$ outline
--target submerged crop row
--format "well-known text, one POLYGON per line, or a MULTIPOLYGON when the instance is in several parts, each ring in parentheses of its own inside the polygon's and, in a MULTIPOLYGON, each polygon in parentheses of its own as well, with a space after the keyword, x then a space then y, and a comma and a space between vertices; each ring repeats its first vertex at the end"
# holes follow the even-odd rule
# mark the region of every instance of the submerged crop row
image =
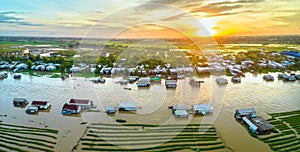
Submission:
POLYGON ((13 151, 24 152, 37 151, 41 151, 50 152, 55 151, 56 142, 58 131, 56 130, 44 128, 31 127, 25 126, 16 125, 3 123, 1 121, 0 126, 0 151, 13 151))
POLYGON ((300 137, 299 139, 300 131, 300 126, 299 122, 300 118, 300 110, 297 111, 295 111, 278 113, 268 114, 273 117, 270 119, 268 119, 269 123, 273 125, 276 129, 276 133, 273 133, 269 135, 257 136, 256 137, 260 140, 268 144, 272 150, 280 152, 283 151, 285 152, 296 151, 300 149, 300 137))
POLYGON ((225 145, 218 134, 213 126, 209 124, 203 125, 196 124, 182 125, 178 124, 174 125, 167 125, 159 126, 161 125, 139 124, 124 124, 120 125, 112 124, 106 124, 96 123, 90 125, 87 130, 85 135, 80 139, 79 145, 75 146, 77 151, 165 151, 188 150, 198 150, 203 151, 216 150, 218 149, 223 150, 227 149, 225 145))

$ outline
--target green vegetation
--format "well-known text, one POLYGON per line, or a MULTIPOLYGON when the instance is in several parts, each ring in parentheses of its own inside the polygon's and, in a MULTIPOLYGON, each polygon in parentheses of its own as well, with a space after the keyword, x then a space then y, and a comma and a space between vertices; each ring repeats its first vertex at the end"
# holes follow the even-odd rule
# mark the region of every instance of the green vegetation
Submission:
POLYGON ((4 123, 0 123, 0 147, 14 151, 24 152, 27 151, 31 151, 35 150, 49 152, 53 152, 55 148, 56 142, 56 141, 52 139, 57 139, 56 134, 58 134, 58 131, 53 129, 41 128, 25 126, 8 124, 4 123))
POLYGON ((258 139, 268 144, 272 150, 280 152, 282 151, 287 152, 292 151, 299 150, 300 138, 299 139, 300 131, 300 127, 299 123, 300 117, 300 110, 296 111, 278 113, 276 113, 268 114, 272 116, 272 119, 268 119, 269 123, 273 125, 276 128, 277 132, 266 135, 256 136, 258 139))
POLYGON ((128 124, 124 123, 120 124, 114 124, 94 123, 89 126, 86 134, 81 138, 79 143, 78 148, 84 151, 162 151, 185 150, 197 150, 206 151, 220 149, 225 149, 226 147, 220 138, 215 129, 211 124, 206 124, 202 125, 196 124, 187 124, 189 125, 181 124, 162 125, 148 124, 128 124), (118 146, 128 146, 133 147, 138 146, 138 147, 130 149, 118 146), (158 143, 158 146, 149 147, 150 145, 154 145, 158 143), (141 148, 143 145, 149 148, 141 148))

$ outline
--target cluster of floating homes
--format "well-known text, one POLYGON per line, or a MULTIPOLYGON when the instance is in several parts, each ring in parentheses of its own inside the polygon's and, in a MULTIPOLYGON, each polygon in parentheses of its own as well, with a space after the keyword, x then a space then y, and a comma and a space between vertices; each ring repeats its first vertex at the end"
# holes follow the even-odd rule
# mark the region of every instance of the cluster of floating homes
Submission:
POLYGON ((274 126, 267 122, 263 117, 259 116, 256 115, 256 110, 253 108, 248 108, 244 109, 238 109, 236 110, 234 115, 237 121, 238 121, 242 124, 243 124, 249 128, 253 133, 258 134, 267 134, 274 130, 274 126))
POLYGON ((64 114, 77 114, 81 112, 81 110, 86 109, 94 108, 95 107, 93 103, 93 101, 84 99, 70 99, 69 103, 66 103, 63 105, 61 113, 64 114))
POLYGON ((200 114, 201 115, 205 115, 209 113, 213 113, 213 107, 209 104, 197 104, 191 105, 191 107, 189 110, 186 105, 180 104, 178 105, 174 105, 169 107, 169 109, 171 109, 173 114, 175 115, 173 116, 184 118, 188 117, 189 114, 193 114, 196 115, 200 114))
MULTIPOLYGON (((213 107, 209 104, 196 104, 192 105, 190 109, 185 105, 181 104, 182 105, 177 105, 169 106, 169 110, 170 108, 175 117, 184 118, 188 117, 189 114, 193 114, 196 115, 200 114, 201 115, 205 115, 211 113, 213 113, 213 107)), ((136 102, 120 102, 116 108, 113 106, 109 106, 105 107, 105 112, 108 114, 112 114, 116 113, 117 109, 119 111, 127 111, 136 112, 138 108, 136 102)))
MULTIPOLYGON (((51 103, 47 101, 32 101, 30 106, 28 106, 26 111, 25 112, 29 114, 33 114, 36 113, 40 110, 47 110, 51 105, 51 103)), ((26 98, 14 98, 13 100, 13 104, 16 108, 17 107, 25 108, 29 103, 26 98)))
MULTIPOLYGON (((11 70, 12 72, 16 72, 23 69, 27 69, 30 67, 27 64, 15 61, 13 61, 10 65, 9 63, 5 61, 1 61, 0 64, 0 70, 11 70)), ((32 71, 33 70, 40 71, 51 71, 56 70, 59 66, 60 68, 60 64, 47 63, 35 62, 33 66, 31 66, 32 71)))

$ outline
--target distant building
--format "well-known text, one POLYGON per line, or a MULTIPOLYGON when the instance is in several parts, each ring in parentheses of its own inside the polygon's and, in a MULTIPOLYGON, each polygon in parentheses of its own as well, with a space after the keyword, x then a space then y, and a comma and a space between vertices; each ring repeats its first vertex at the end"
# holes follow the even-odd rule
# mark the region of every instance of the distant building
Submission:
POLYGON ((120 102, 118 106, 118 110, 121 111, 136 111, 137 109, 136 103, 134 102, 120 102))

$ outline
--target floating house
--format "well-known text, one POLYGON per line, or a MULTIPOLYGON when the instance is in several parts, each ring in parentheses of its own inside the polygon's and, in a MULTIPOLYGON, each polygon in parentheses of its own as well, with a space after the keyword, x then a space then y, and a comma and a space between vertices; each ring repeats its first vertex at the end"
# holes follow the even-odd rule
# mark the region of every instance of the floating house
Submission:
POLYGON ((261 116, 257 116, 259 117, 252 118, 252 122, 258 127, 258 134, 266 134, 270 133, 273 129, 274 131, 274 126, 272 125, 263 118, 261 116))
POLYGON ((173 106, 172 107, 172 113, 177 117, 188 117, 188 114, 186 105, 175 105, 173 106))
POLYGON ((243 122, 247 124, 248 127, 249 125, 249 128, 253 133, 258 134, 258 127, 251 122, 247 117, 242 117, 243 122))
POLYGON ((2 72, 4 73, 0 73, 0 79, 3 79, 8 77, 8 73, 6 72, 2 72))
POLYGON ((111 106, 107 106, 105 109, 105 113, 109 114, 113 114, 117 112, 116 111, 115 107, 111 106))
POLYGON ((28 103, 28 101, 24 98, 14 98, 13 101, 14 106, 21 107, 25 107, 28 103))
POLYGON ((134 102, 120 102, 118 106, 118 110, 121 111, 136 111, 137 109, 136 103, 134 102))
POLYGON ((34 106, 29 106, 25 112, 28 114, 33 114, 38 112, 38 107, 34 106))
POLYGON ((70 102, 68 103, 78 105, 82 108, 80 109, 88 109, 93 107, 93 101, 89 100, 79 99, 70 99, 70 102))
POLYGON ((203 83, 205 82, 203 81, 196 81, 196 80, 192 78, 189 80, 189 84, 193 86, 200 86, 202 82, 203 83))
POLYGON ((264 75, 263 78, 264 80, 269 81, 274 81, 274 77, 271 75, 264 75))
POLYGON ((235 76, 231 78, 231 82, 236 83, 240 83, 241 82, 241 78, 239 77, 237 77, 235 76))
POLYGON ((139 79, 139 77, 137 76, 129 76, 129 83, 133 83, 139 79))
POLYGON ((240 109, 236 110, 235 117, 241 124, 245 124, 253 133, 258 134, 267 134, 274 130, 274 126, 269 123, 263 118, 259 116, 256 116, 256 112, 254 108, 248 108, 246 109, 240 109))
POLYGON ((37 108, 39 109, 46 110, 47 109, 51 106, 50 102, 46 101, 32 101, 31 106, 39 107, 37 108))
POLYGON ((81 106, 80 106, 76 104, 71 104, 65 103, 63 106, 61 113, 64 114, 76 114, 80 112, 81 110, 81 106))
POLYGON ((253 108, 248 108, 244 109, 239 109, 235 111, 235 118, 239 120, 243 119, 241 118, 243 117, 247 117, 245 116, 252 118, 256 117, 256 110, 253 108))
POLYGON ((20 79, 21 78, 21 74, 14 74, 13 77, 15 79, 20 79))
POLYGON ((209 104, 195 104, 193 105, 192 106, 192 112, 195 114, 199 114, 206 115, 208 113, 212 113, 213 111, 213 107, 209 104))
POLYGON ((139 79, 139 82, 137 84, 138 87, 149 87, 150 85, 150 80, 151 82, 150 78, 143 78, 139 79))
POLYGON ((222 85, 228 84, 228 80, 224 78, 217 78, 216 80, 217 84, 222 85))
POLYGON ((168 88, 176 88, 177 86, 177 81, 175 80, 165 80, 165 86, 168 88))
POLYGON ((126 80, 120 80, 119 83, 123 85, 128 84, 128 81, 126 80))
POLYGON ((103 78, 97 78, 97 77, 92 80, 94 83, 105 83, 105 79, 103 78))

